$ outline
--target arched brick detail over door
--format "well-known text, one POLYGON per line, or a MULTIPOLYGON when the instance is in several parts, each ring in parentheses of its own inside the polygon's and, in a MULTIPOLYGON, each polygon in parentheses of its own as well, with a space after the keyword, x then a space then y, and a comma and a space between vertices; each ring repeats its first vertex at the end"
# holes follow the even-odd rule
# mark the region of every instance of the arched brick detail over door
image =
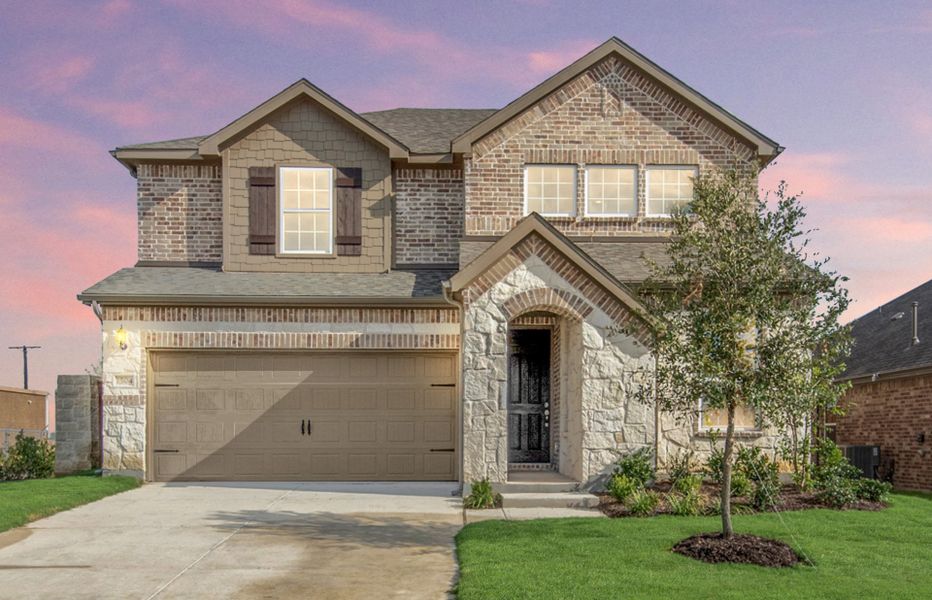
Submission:
POLYGON ((593 308, 588 302, 579 296, 566 291, 549 288, 535 288, 517 294, 503 303, 502 309, 506 317, 510 320, 523 314, 537 310, 544 310, 568 318, 576 320, 583 320, 592 312, 593 308))

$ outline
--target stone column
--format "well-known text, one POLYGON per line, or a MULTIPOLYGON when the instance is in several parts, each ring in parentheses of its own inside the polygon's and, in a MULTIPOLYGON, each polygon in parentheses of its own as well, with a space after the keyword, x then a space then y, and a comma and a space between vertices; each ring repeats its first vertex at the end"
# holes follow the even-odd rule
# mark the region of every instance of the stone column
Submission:
POLYGON ((56 421, 56 462, 55 469, 57 473, 67 473, 99 467, 99 454, 95 453, 95 448, 99 448, 99 425, 98 421, 99 385, 99 378, 92 375, 58 375, 55 399, 56 421), (95 442, 95 432, 98 438, 95 442))

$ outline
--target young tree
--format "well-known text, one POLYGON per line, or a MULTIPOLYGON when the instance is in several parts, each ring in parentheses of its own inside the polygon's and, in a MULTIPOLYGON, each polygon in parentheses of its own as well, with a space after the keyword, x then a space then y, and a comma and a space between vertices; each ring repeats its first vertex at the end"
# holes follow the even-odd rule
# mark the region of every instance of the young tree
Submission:
POLYGON ((758 195, 756 174, 735 169, 698 177, 691 208, 673 217, 668 265, 654 265, 645 293, 654 314, 660 316, 655 345, 656 360, 655 395, 661 409, 684 419, 697 416, 700 400, 704 410, 721 410, 727 414, 721 499, 722 531, 725 538, 732 536, 731 495, 735 411, 741 404, 751 408, 764 426, 795 427, 818 406, 833 405, 845 389, 834 381, 850 346, 847 329, 838 322, 848 303, 843 277, 826 268, 827 260, 807 253, 808 234, 800 228, 806 213, 794 196, 786 196, 784 184, 778 190, 772 211, 758 195))

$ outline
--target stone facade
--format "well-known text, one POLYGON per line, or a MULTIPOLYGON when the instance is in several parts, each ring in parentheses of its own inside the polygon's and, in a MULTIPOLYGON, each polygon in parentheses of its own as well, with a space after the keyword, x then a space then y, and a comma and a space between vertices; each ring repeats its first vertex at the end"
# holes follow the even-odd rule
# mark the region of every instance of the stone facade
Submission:
POLYGON ((868 383, 858 383, 849 390, 842 403, 846 413, 836 419, 835 431, 837 443, 844 445, 880 445, 882 459, 891 457, 894 461, 894 486, 899 489, 932 491, 932 375, 925 374, 868 383))
POLYGON ((395 204, 394 232, 395 246, 395 261, 397 265, 414 264, 457 264, 459 252, 458 241, 463 235, 463 213, 464 193, 462 169, 441 168, 437 169, 405 169, 394 170, 395 204))
POLYGON ((501 235, 510 230, 524 215, 524 168, 526 164, 574 164, 578 169, 576 217, 549 219, 567 235, 597 235, 602 236, 644 234, 656 235, 668 231, 667 220, 645 215, 645 167, 649 165, 697 165, 701 171, 711 168, 753 164, 753 149, 662 89, 635 69, 611 56, 572 80, 524 112, 473 145, 472 156, 465 161, 465 233, 472 236, 501 235), (636 165, 638 169, 638 217, 584 218, 583 168, 587 165, 636 165))
POLYGON ((222 259, 222 221, 223 207, 220 165, 141 164, 137 167, 138 257, 139 261, 198 262, 219 263, 222 259))
POLYGON ((628 308, 593 286, 591 280, 535 235, 526 239, 488 271, 496 280, 480 277, 463 291, 464 307, 463 348, 463 374, 464 482, 487 478, 500 484, 508 479, 507 402, 507 343, 509 330, 521 321, 515 320, 529 313, 549 313, 559 319, 560 384, 555 402, 560 414, 553 424, 552 435, 558 443, 557 468, 562 473, 588 485, 595 485, 621 453, 653 445, 654 411, 637 396, 651 370, 651 357, 644 342, 645 330, 628 308))
POLYGON ((391 266, 391 166, 387 150, 333 114, 306 98, 290 103, 272 115, 262 124, 222 150, 225 194, 227 202, 224 224, 224 269, 230 271, 331 272, 383 272, 391 266), (280 165, 341 168, 357 167, 362 169, 362 250, 360 256, 285 256, 249 254, 248 171, 250 167, 271 167, 280 165))
POLYGON ((103 310, 104 434, 104 470, 144 476, 146 467, 147 377, 149 351, 176 349, 228 350, 253 349, 276 351, 373 349, 426 350, 457 350, 460 345, 459 312, 453 308, 261 308, 239 307, 134 307, 108 306, 103 310), (121 326, 126 333, 126 349, 121 349, 113 336, 121 326))
POLYGON ((100 457, 99 378, 92 375, 58 375, 55 398, 56 416, 56 442, 55 473, 67 473, 100 467, 100 457))

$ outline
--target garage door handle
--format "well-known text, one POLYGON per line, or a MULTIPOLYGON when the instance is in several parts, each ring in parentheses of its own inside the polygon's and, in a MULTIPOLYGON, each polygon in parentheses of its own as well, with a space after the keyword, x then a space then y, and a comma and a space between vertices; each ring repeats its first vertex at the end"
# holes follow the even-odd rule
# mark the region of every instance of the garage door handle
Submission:
POLYGON ((430 452, 453 452, 456 450, 453 448, 445 448, 441 449, 430 449, 430 452))
POLYGON ((304 435, 305 435, 305 421, 306 420, 302 419, 301 424, 301 434, 304 435))
POLYGON ((311 435, 311 421, 308 417, 307 422, 307 435, 311 435))
POLYGON ((156 449, 152 451, 155 453, 177 453, 180 451, 177 449, 156 449))
POLYGON ((430 385, 432 386, 430 387, 451 387, 449 388, 455 387, 456 383, 435 383, 430 385))

